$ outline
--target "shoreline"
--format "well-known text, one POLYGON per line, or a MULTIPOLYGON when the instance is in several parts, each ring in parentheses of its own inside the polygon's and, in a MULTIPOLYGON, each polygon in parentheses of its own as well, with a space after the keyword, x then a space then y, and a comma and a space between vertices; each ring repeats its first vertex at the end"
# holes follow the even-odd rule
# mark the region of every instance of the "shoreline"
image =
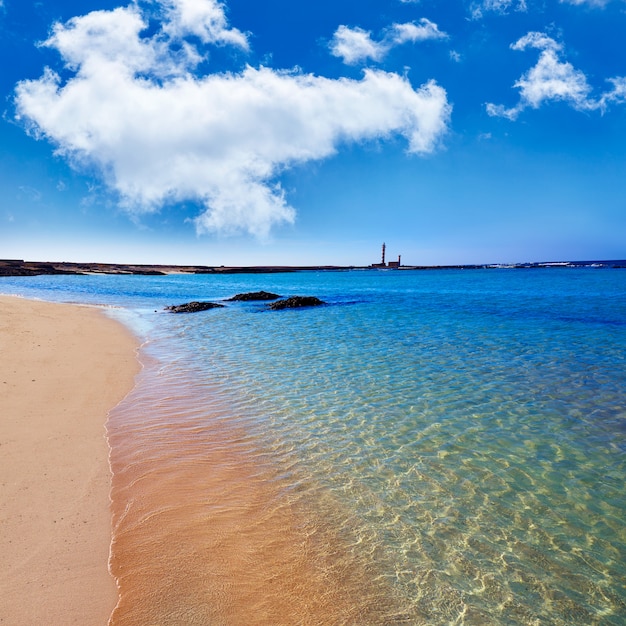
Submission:
POLYGON ((441 265, 405 265, 377 263, 365 266, 355 265, 342 266, 338 265, 292 266, 275 265, 271 266, 231 266, 127 264, 92 262, 55 262, 27 261, 20 259, 0 259, 0 277, 34 276, 47 275, 144 275, 165 276, 175 274, 212 274, 216 275, 233 274, 265 274, 288 273, 307 271, 362 271, 451 270, 531 269, 562 268, 588 268, 621 269, 626 268, 626 260, 611 260, 518 262, 441 265))
POLYGON ((109 571, 111 529, 109 448, 105 428, 108 413, 131 391, 140 366, 135 354, 139 342, 122 324, 108 317, 99 308, 44 302, 0 295, 0 461, 0 566, 4 574, 0 586, 3 607, 0 621, 9 624, 106 624, 117 602, 117 586, 109 571))

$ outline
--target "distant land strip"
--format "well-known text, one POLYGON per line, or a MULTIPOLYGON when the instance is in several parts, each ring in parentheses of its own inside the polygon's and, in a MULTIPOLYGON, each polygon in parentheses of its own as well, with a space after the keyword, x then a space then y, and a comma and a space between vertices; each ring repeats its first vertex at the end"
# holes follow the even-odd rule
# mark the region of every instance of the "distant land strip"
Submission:
POLYGON ((0 259, 0 276, 28 276, 70 274, 75 275, 105 274, 154 275, 183 274, 232 274, 279 273, 303 271, 333 271, 362 270, 383 271, 464 269, 487 269, 518 268, 522 269, 566 267, 626 268, 626 260, 598 261, 567 261, 500 264, 436 265, 432 266, 416 265, 403 265, 391 268, 376 266, 335 266, 331 265, 311 266, 222 266, 176 265, 126 264, 98 263, 52 262, 27 261, 15 259, 0 259))

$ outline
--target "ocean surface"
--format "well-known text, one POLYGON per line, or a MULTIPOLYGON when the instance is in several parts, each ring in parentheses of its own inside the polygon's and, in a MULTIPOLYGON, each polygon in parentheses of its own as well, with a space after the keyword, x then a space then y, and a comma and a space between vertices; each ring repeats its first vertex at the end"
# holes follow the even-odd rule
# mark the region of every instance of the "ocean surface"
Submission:
POLYGON ((111 413, 107 426, 113 474, 113 537, 110 566, 120 588, 120 601, 110 621, 116 625, 432 625, 624 625, 626 616, 626 269, 577 268, 303 272, 279 274, 132 276, 55 276, 0 278, 0 292, 50 300, 101 305, 140 336, 142 369, 133 392, 111 413), (273 312, 260 302, 224 302, 234 294, 262 290, 289 295, 317 295, 326 306, 273 312), (221 302, 226 307, 188 315, 164 312, 163 307, 194 300, 221 302))

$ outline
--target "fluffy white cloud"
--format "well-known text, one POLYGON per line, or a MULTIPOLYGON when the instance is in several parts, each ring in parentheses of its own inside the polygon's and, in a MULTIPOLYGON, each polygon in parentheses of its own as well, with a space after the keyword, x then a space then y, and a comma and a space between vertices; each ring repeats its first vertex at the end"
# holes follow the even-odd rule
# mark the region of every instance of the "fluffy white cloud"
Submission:
POLYGON ((491 103, 486 104, 488 114, 515 120, 523 110, 529 107, 536 109, 548 101, 564 101, 578 111, 604 109, 608 103, 623 101, 625 78, 610 79, 614 86, 613 90, 602 95, 597 99, 590 98, 591 88, 584 73, 568 62, 563 61, 558 57, 562 50, 562 45, 544 33, 530 32, 510 46, 514 50, 522 51, 528 48, 533 48, 541 50, 538 62, 513 85, 520 90, 520 100, 516 106, 509 108, 491 103))
MULTIPOLYGON (((107 184, 118 193, 123 207, 136 214, 153 211, 170 201, 194 200, 204 203, 205 209, 196 219, 197 231, 245 231, 264 237, 273 225, 293 221, 295 212, 277 181, 277 175, 289 166, 331 156, 345 143, 388 138, 399 134, 407 138, 409 152, 424 153, 434 150, 446 130, 451 109, 445 91, 432 81, 415 90, 405 77, 380 71, 366 71, 361 80, 331 79, 294 72, 248 67, 243 72, 196 76, 192 71, 201 55, 193 44, 183 40, 187 0, 165 1, 162 29, 147 36, 147 21, 136 4, 111 11, 98 11, 56 26, 45 45, 58 50, 73 74, 66 82, 48 68, 40 79, 20 82, 15 90, 17 115, 37 137, 49 139, 76 167, 97 167, 107 184)), ((244 39, 207 9, 220 9, 220 4, 203 0, 198 5, 206 19, 195 37, 212 39, 214 44, 244 47, 244 39)))
POLYGON ((368 59, 378 61, 382 59, 387 52, 387 47, 382 45, 380 42, 375 42, 371 37, 371 31, 366 31, 360 28, 350 28, 342 24, 337 30, 334 35, 330 45, 331 52, 334 56, 342 58, 343 62, 350 65, 359 63, 368 59))
POLYGON ((446 39, 449 35, 439 30, 438 25, 423 17, 418 23, 412 22, 399 24, 395 23, 387 29, 380 41, 372 40, 371 32, 358 28, 352 28, 342 25, 336 31, 330 44, 331 53, 335 56, 342 58, 344 63, 354 65, 368 60, 379 61, 394 47, 409 42, 414 43, 429 40, 446 39))
POLYGON ((429 40, 444 39, 448 38, 447 34, 439 30, 438 25, 425 18, 422 18, 418 25, 413 22, 398 24, 393 24, 386 39, 394 45, 400 45, 407 42, 417 42, 429 40))
POLYGON ((555 40, 544 33, 535 31, 531 31, 510 46, 512 50, 522 51, 529 47, 542 50, 549 50, 558 51, 562 50, 562 45, 555 40))
POLYGON ((237 29, 229 28, 224 11, 223 4, 214 0, 159 0, 166 8, 166 23, 164 29, 169 35, 182 39, 188 35, 197 36, 204 44, 235 45, 247 50, 249 46, 247 37, 237 29))
POLYGON ((89 64, 106 61, 127 66, 130 71, 145 71, 155 64, 155 46, 148 45, 139 38, 139 34, 146 26, 138 10, 133 7, 115 9, 111 11, 95 11, 85 16, 73 18, 65 24, 54 24, 51 37, 43 45, 57 49, 68 66, 73 69, 81 69, 87 73, 90 69, 89 64))
POLYGON ((525 37, 519 40, 511 47, 515 50, 523 50, 527 47, 533 47, 542 50, 537 64, 516 82, 514 86, 520 89, 521 100, 525 106, 529 105, 534 108, 538 108, 545 100, 563 100, 567 101, 576 108, 581 109, 589 108, 588 97, 591 89, 583 72, 574 68, 570 63, 559 60, 557 54, 561 47, 557 42, 541 33, 530 33, 525 37))

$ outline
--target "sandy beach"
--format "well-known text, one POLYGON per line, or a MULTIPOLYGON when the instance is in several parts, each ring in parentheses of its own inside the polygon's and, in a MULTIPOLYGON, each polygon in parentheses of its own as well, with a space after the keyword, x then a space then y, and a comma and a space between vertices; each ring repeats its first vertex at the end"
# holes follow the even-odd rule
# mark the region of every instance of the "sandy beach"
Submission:
POLYGON ((125 328, 95 308, 50 303, 0 296, 0 547, 0 623, 14 626, 44 624, 50 626, 74 624, 85 626, 106 624, 117 600, 117 588, 107 569, 111 537, 110 474, 105 427, 107 413, 130 391, 139 366, 135 356, 136 340, 125 328))

